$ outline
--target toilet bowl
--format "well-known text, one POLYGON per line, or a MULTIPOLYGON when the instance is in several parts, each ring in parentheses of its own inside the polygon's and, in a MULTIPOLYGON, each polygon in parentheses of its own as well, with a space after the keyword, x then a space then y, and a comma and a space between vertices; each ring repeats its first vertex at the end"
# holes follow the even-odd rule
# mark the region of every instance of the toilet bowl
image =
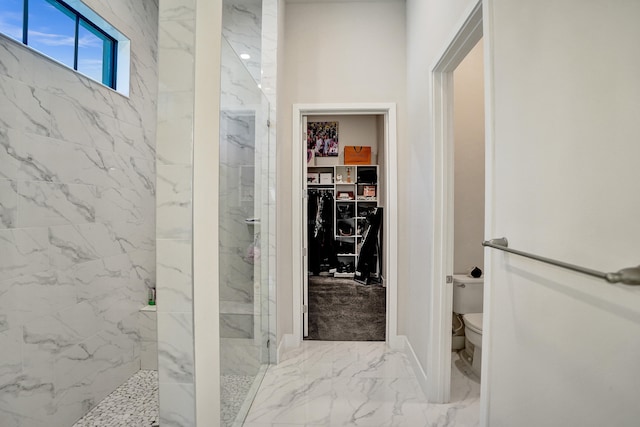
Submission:
POLYGON ((460 353, 463 360, 469 364, 473 373, 480 377, 481 366, 482 336, 483 326, 482 322, 483 314, 483 286, 484 282, 483 278, 472 278, 465 275, 453 275, 453 312, 462 315, 462 319, 464 324, 465 344, 465 349, 460 353))
POLYGON ((481 366, 482 341, 483 313, 468 313, 463 315, 463 319, 465 326, 465 334, 467 341, 473 345, 473 357, 471 363, 472 371, 480 378, 481 366))

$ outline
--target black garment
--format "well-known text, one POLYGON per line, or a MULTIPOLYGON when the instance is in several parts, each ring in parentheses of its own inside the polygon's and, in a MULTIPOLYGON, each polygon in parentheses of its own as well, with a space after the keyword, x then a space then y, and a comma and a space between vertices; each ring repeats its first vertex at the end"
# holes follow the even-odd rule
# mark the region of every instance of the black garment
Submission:
POLYGON ((308 197, 308 215, 307 219, 308 247, 308 270, 312 275, 316 275, 320 272, 319 246, 315 238, 316 217, 319 209, 320 195, 317 191, 310 191, 308 197))
POLYGON ((379 238, 380 234, 380 228, 382 224, 382 208, 377 206, 374 211, 367 219, 370 225, 365 232, 358 259, 358 264, 356 270, 354 279, 359 282, 365 284, 369 284, 371 273, 376 271, 376 263, 381 261, 381 247, 379 238))
POLYGON ((333 211, 334 202, 332 192, 326 191, 321 194, 309 192, 308 207, 308 213, 309 271, 312 275, 316 275, 323 271, 327 271, 338 266, 338 260, 334 244, 333 211))

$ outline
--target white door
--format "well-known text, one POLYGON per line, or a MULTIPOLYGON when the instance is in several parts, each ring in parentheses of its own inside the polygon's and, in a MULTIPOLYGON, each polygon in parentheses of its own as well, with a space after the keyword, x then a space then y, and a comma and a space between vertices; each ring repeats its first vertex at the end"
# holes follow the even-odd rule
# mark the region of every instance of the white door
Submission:
MULTIPOLYGON (((605 272, 640 265, 640 47, 640 0, 595 1, 573 0, 553 1, 493 0, 489 2, 485 39, 489 37, 488 78, 491 132, 487 172, 487 238, 507 237, 509 247, 605 272)), ((608 284, 603 280, 488 248, 485 291, 490 303, 484 324, 488 335, 482 378, 486 426, 637 426, 640 419, 640 287, 608 284)))

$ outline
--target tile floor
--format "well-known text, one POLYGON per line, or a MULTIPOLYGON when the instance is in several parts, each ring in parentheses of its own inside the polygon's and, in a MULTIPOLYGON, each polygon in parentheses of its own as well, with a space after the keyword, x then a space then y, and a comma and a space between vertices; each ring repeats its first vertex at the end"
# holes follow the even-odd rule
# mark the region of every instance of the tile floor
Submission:
POLYGON ((231 375, 221 375, 221 427, 230 427, 234 425, 237 416, 247 396, 255 378, 251 376, 231 375))
MULTIPOLYGON (((158 371, 140 370, 103 400, 80 420, 75 423, 73 427, 151 427, 158 426, 158 371)), ((227 427, 233 426, 236 417, 254 380, 252 376, 225 375, 221 376, 221 392, 222 396, 221 415, 221 427, 227 427)))
POLYGON ((404 352, 391 350, 384 342, 345 342, 305 341, 300 348, 289 350, 278 365, 270 366, 244 423, 244 427, 363 426, 450 427, 479 426, 479 384, 466 376, 459 370, 465 367, 457 362, 457 354, 453 353, 452 376, 452 404, 431 404, 427 403, 404 352))
POLYGON ((81 419, 75 423, 73 427, 149 427, 158 425, 158 376, 157 371, 147 370, 141 370, 135 374, 102 401, 81 419))

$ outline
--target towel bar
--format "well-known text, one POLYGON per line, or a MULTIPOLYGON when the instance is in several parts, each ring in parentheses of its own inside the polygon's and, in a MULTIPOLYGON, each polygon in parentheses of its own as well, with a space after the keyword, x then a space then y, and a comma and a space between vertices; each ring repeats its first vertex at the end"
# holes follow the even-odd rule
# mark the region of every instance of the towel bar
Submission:
POLYGON ((572 264, 533 254, 509 248, 507 239, 503 237, 481 242, 483 246, 493 248, 525 257, 549 264, 603 279, 610 283, 619 283, 636 286, 640 285, 640 266, 633 267, 622 269, 617 272, 610 273, 606 273, 572 264))

